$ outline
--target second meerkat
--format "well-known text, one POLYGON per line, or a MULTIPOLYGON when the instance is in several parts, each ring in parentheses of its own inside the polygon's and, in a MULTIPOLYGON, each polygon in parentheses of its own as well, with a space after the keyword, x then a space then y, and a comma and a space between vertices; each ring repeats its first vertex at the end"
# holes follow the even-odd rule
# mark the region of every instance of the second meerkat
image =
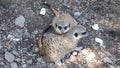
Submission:
POLYGON ((70 30, 72 29, 70 28, 72 28, 78 24, 74 18, 69 14, 61 14, 51 6, 49 4, 45 3, 44 4, 46 5, 51 9, 55 16, 53 20, 52 21, 52 26, 54 29, 56 33, 60 34, 64 34, 70 30))

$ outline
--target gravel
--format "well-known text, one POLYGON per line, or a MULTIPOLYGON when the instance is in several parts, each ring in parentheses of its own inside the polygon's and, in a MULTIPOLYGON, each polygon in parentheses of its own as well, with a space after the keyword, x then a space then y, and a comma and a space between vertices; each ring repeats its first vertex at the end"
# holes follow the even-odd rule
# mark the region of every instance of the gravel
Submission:
MULTIPOLYGON (((48 27, 48 25, 52 23, 52 18, 53 20, 54 16, 50 9, 47 6, 43 5, 42 6, 43 0, 0 0, 0 64, 1 68, 10 68, 15 65, 21 68, 21 67, 26 68, 40 68, 53 67, 53 68, 57 65, 47 62, 47 63, 43 61, 42 57, 39 53, 39 49, 37 45, 38 37, 39 33, 43 32, 44 29, 48 27), (40 12, 42 8, 46 8, 45 9, 46 12, 42 13, 45 15, 41 15, 40 12)), ((101 45, 95 42, 95 38, 97 37, 103 40, 103 42, 107 51, 112 53, 111 54, 116 58, 112 60, 114 61, 115 59, 117 62, 116 67, 119 66, 120 52, 119 50, 120 44, 120 26, 119 28, 120 22, 119 24, 120 18, 120 7, 119 3, 120 1, 116 0, 90 0, 64 0, 59 0, 53 1, 55 0, 50 1, 48 0, 44 0, 47 1, 49 3, 56 9, 61 13, 68 13, 72 15, 76 20, 80 24, 86 27, 87 30, 89 34, 88 35, 88 36, 80 40, 79 44, 78 42, 78 47, 85 47, 81 49, 80 52, 83 51, 84 48, 93 48, 93 46, 95 46, 101 45), (94 24, 99 24, 97 28, 95 25, 95 30, 90 27, 94 24), (85 11, 84 10, 86 11, 81 14, 81 11, 85 11), (90 5, 88 5, 92 3, 94 4, 90 5), (89 7, 88 8, 88 9, 85 8, 89 7), (98 28, 99 26, 99 30, 98 28)), ((79 68, 86 68, 81 66, 83 66, 83 65, 79 63, 79 65, 75 64, 74 63, 76 56, 80 54, 79 53, 77 54, 73 52, 71 56, 71 53, 69 57, 71 58, 65 57, 66 60, 66 58, 68 59, 66 65, 65 63, 66 68, 72 68, 70 67, 79 68)), ((109 67, 104 67, 107 68, 111 68, 109 67)))

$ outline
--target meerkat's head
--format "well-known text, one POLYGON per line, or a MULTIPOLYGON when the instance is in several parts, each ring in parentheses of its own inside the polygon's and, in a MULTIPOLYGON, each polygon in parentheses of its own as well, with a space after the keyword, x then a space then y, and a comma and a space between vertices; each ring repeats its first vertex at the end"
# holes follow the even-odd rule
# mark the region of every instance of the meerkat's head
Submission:
POLYGON ((62 21, 58 21, 57 24, 56 22, 54 28, 57 33, 62 34, 63 34, 69 31, 70 30, 70 26, 71 26, 69 22, 62 21))
POLYGON ((85 27, 81 25, 77 25, 74 29, 73 32, 73 38, 77 40, 78 40, 84 37, 88 36, 88 34, 85 27))

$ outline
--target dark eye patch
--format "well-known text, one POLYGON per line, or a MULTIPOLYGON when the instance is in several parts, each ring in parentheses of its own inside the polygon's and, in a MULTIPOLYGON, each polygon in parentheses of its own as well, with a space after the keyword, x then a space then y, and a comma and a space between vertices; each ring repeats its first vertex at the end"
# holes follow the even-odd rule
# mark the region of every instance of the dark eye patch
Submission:
POLYGON ((63 28, 60 26, 57 27, 61 30, 63 28))
POLYGON ((64 29, 66 30, 68 26, 65 26, 64 29))
POLYGON ((83 35, 87 34, 87 32, 82 32, 84 33, 80 33, 83 35))
POLYGON ((78 33, 75 33, 74 36, 77 37, 78 35, 78 33))

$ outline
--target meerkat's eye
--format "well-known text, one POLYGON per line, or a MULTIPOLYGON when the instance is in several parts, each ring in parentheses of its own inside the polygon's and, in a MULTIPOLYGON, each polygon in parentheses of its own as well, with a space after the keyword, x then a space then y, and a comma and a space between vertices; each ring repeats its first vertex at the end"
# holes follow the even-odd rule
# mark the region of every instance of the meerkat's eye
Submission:
POLYGON ((84 33, 80 33, 83 35, 87 34, 87 32, 82 32, 84 33))
POLYGON ((65 26, 64 29, 66 30, 68 26, 65 26))
POLYGON ((61 30, 63 28, 60 26, 57 27, 61 30))
POLYGON ((74 36, 77 37, 78 35, 78 33, 75 33, 74 36))

